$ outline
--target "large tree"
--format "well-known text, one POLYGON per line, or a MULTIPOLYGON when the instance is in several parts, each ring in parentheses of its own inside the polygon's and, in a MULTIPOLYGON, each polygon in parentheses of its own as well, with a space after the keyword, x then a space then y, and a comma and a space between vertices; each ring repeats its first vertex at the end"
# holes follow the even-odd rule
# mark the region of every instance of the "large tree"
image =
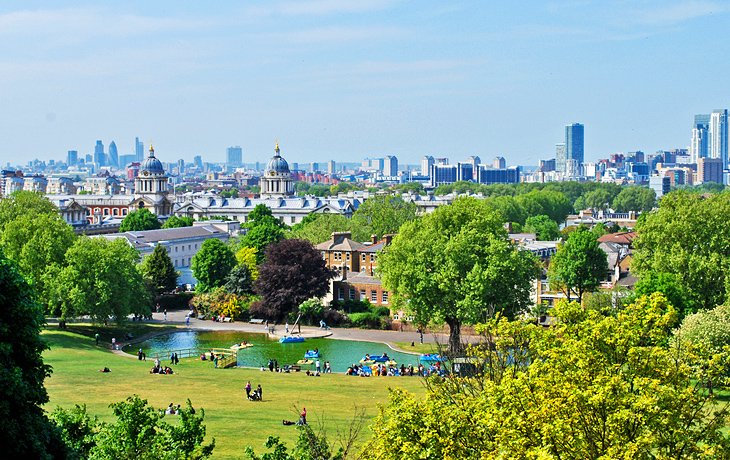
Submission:
POLYGON ((644 211, 649 211, 656 205, 656 194, 653 189, 647 187, 637 186, 629 186, 623 188, 619 194, 613 199, 613 207, 619 212, 624 212, 633 211, 637 212, 644 211))
POLYGON ((703 359, 671 341, 671 332, 676 323, 676 311, 658 294, 648 298, 642 298, 622 311, 604 316, 596 312, 586 312, 576 303, 559 305, 554 311, 559 321, 549 329, 526 322, 497 320, 477 328, 484 335, 480 346, 469 349, 473 362, 481 372, 473 376, 429 380, 426 397, 418 397, 401 390, 392 391, 389 404, 382 409, 372 428, 373 436, 362 449, 364 454, 376 452, 379 459, 413 460, 427 457, 472 460, 488 458, 553 459, 702 459, 727 458, 730 441, 725 429, 729 420, 727 407, 705 391, 697 380, 703 359))
POLYGON ((400 197, 388 195, 377 195, 364 201, 358 208, 352 217, 352 222, 353 236, 355 240, 364 241, 368 240, 372 234, 379 238, 386 234, 392 234, 397 233, 399 229, 404 223, 416 219, 416 205, 412 202, 406 202, 400 197))
POLYGON ((379 257, 379 271, 385 287, 394 295, 396 301, 406 305, 415 315, 417 323, 444 322, 450 327, 449 348, 453 353, 462 349, 460 334, 462 324, 470 324, 488 319, 498 313, 512 317, 529 306, 532 283, 538 273, 538 263, 529 251, 522 251, 509 241, 499 214, 483 201, 472 198, 459 198, 450 205, 441 207, 420 219, 405 223, 392 243, 379 257))
POLYGON ((3 231, 8 224, 17 218, 24 215, 32 215, 30 216, 43 215, 58 214, 58 210, 53 203, 40 193, 25 191, 18 191, 0 200, 0 231, 3 231))
POLYGON ((257 261, 260 264, 263 260, 266 248, 270 244, 281 240, 285 237, 284 228, 284 224, 278 219, 274 217, 270 208, 263 204, 259 204, 248 214, 248 221, 243 227, 245 231, 244 235, 240 240, 241 247, 248 247, 256 249, 257 261))
POLYGON ((198 282, 196 290, 200 292, 206 292, 223 285, 230 272, 236 264, 236 260, 233 251, 221 241, 218 239, 209 239, 202 243, 200 250, 192 258, 191 268, 194 276, 198 282))
POLYGON ((322 297, 328 292, 330 281, 334 273, 328 269, 320 253, 314 248, 310 242, 304 240, 290 239, 270 245, 267 249, 264 263, 260 266, 259 275, 254 285, 256 291, 261 297, 261 302, 251 307, 251 315, 259 315, 274 321, 279 321, 286 317, 290 312, 295 311, 302 302, 313 297, 322 297))
POLYGON ((51 374, 50 366, 44 364, 41 353, 48 347, 40 337, 40 331, 44 322, 43 309, 34 299, 32 289, 19 272, 15 264, 4 256, 0 250, 0 364, 0 385, 3 389, 4 396, 0 398, 0 416, 3 428, 0 433, 5 458, 27 458, 50 459, 58 455, 61 443, 47 419, 41 406, 49 401, 44 385, 45 378, 51 374))
POLYGON ((124 321, 129 314, 147 314, 150 308, 150 298, 141 273, 137 268, 139 253, 122 238, 111 241, 101 238, 80 237, 66 253, 65 266, 48 274, 47 284, 54 287, 49 295, 49 308, 64 319, 85 315, 90 315, 95 322, 104 323, 111 319, 119 322, 124 321))
POLYGON ((253 280, 247 264, 237 264, 231 271, 226 279, 224 287, 227 292, 238 296, 242 296, 253 293, 253 280))
POLYGON ((142 208, 131 212, 124 218, 120 226, 119 232, 152 230, 161 228, 161 224, 155 215, 146 208, 142 208))
POLYGON ((682 312, 694 309, 710 309, 725 302, 730 282, 730 229, 726 219, 730 214, 730 193, 725 192, 713 195, 704 195, 684 190, 678 190, 663 196, 658 209, 644 214, 637 224, 636 229, 638 236, 634 241, 635 250, 631 269, 640 279, 661 274, 672 274, 690 300, 690 305, 675 305, 682 312))
POLYGON ((161 227, 166 229, 169 228, 188 227, 193 225, 193 218, 186 216, 170 216, 161 227))
POLYGON ((315 245, 326 241, 330 239, 333 232, 351 231, 353 222, 352 220, 340 214, 324 213, 311 214, 304 218, 303 221, 293 226, 288 233, 289 237, 297 239, 304 239, 309 241, 315 245))
POLYGON ((569 235, 565 243, 561 244, 551 259, 548 274, 549 279, 552 284, 564 291, 568 299, 572 299, 572 293, 576 295, 580 304, 584 293, 593 291, 599 287, 601 281, 606 278, 608 267, 606 253, 600 248, 595 235, 589 230, 584 227, 579 227, 569 235))
POLYGON ((176 271, 166 248, 162 245, 158 243, 150 255, 144 259, 141 265, 141 270, 146 279, 148 280, 157 295, 167 292, 173 291, 177 286, 178 273, 176 271))
POLYGON ((525 221, 524 231, 527 232, 535 233, 538 240, 543 241, 552 241, 558 239, 560 234, 558 224, 547 216, 545 215, 531 216, 525 221))

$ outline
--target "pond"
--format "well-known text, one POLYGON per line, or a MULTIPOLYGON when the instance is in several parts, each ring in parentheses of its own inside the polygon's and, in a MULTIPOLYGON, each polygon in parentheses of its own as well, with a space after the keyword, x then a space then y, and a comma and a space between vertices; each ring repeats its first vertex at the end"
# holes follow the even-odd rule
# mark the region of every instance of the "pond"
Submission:
POLYGON ((386 353, 400 365, 418 365, 419 355, 396 352, 383 343, 326 339, 308 339, 301 343, 279 343, 277 339, 271 339, 265 334, 247 333, 231 331, 220 332, 196 331, 185 331, 172 333, 155 337, 135 346, 135 348, 141 347, 147 355, 164 351, 194 348, 204 351, 210 348, 228 348, 233 344, 245 341, 255 345, 238 351, 238 366, 253 367, 265 366, 270 359, 277 359, 280 365, 293 364, 304 357, 305 351, 318 348, 320 353, 320 360, 324 368, 324 361, 329 361, 334 372, 345 372, 353 363, 357 364, 365 354, 378 355, 386 353))

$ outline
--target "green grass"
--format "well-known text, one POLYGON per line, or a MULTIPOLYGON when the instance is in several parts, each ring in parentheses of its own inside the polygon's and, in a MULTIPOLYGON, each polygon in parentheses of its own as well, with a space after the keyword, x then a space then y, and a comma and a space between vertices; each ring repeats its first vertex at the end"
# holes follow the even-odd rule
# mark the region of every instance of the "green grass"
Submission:
POLYGON ((435 353, 439 352, 437 345, 433 343, 427 343, 421 344, 415 341, 413 346, 411 346, 411 342, 393 342, 394 346, 399 349, 408 352, 415 352, 420 354, 435 353))
MULTIPOLYGON (((291 446, 297 435, 295 427, 282 425, 282 419, 298 420, 298 409, 306 405, 310 424, 323 419, 330 438, 334 438, 338 430, 345 429, 353 415, 355 406, 365 409, 368 422, 377 414, 377 404, 387 402, 388 387, 401 387, 420 394, 424 392, 421 380, 416 377, 379 377, 363 378, 334 374, 318 377, 308 377, 303 373, 277 374, 251 369, 213 369, 211 362, 194 359, 181 360, 174 375, 166 376, 149 374, 152 363, 117 355, 94 343, 95 328, 75 327, 71 331, 62 331, 55 328, 45 330, 42 335, 52 348, 44 353, 45 362, 53 367, 53 375, 45 381, 51 401, 45 406, 50 412, 57 406, 68 408, 76 404, 86 404, 89 413, 105 421, 113 420, 109 404, 122 400, 134 393, 146 399, 155 407, 164 408, 170 403, 183 404, 188 397, 196 408, 204 408, 208 436, 217 439, 213 458, 242 458, 244 446, 251 445, 261 454, 263 443, 269 435, 277 435, 291 446), (243 388, 248 379, 254 385, 262 384, 264 402, 250 402, 245 399, 243 388), (105 366, 111 369, 111 373, 97 372, 105 366)), ((137 329, 133 333, 138 336, 148 331, 137 329)), ((361 441, 369 435, 369 430, 363 430, 361 441)))

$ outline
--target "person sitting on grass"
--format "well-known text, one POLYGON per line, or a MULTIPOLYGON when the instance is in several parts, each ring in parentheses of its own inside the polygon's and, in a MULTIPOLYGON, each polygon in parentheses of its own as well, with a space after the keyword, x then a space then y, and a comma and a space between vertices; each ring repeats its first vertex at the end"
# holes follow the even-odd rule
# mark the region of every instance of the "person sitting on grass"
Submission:
POLYGON ((100 368, 99 372, 106 373, 107 373, 111 372, 109 368, 107 367, 105 367, 101 369, 100 368))

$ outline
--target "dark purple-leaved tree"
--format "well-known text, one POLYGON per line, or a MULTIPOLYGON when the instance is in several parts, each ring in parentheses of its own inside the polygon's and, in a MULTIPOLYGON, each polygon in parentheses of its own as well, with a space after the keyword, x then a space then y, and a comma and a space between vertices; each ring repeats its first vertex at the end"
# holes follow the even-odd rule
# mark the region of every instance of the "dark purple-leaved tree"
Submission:
POLYGON ((270 244, 266 249, 264 262, 259 269, 259 275, 254 286, 256 293, 261 296, 261 301, 251 306, 251 315, 261 317, 273 321, 278 322, 284 318, 304 301, 314 297, 322 297, 328 292, 330 279, 334 276, 334 272, 327 268, 325 262, 320 254, 309 241, 296 239, 287 239, 279 242, 270 244))

